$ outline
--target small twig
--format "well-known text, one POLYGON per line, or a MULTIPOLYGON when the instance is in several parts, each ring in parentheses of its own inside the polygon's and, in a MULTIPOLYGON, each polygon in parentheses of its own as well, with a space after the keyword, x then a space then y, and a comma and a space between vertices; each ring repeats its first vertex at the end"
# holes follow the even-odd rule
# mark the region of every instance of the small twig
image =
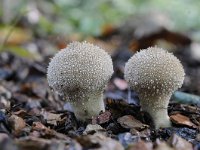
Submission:
POLYGON ((191 94, 178 91, 176 91, 173 95, 172 97, 173 101, 180 103, 187 104, 198 104, 196 105, 200 104, 200 96, 191 94))
POLYGON ((3 49, 5 46, 9 38, 13 31, 14 31, 15 27, 22 17, 26 12, 26 11, 22 13, 18 13, 15 18, 10 28, 10 29, 2 42, 0 46, 0 52, 4 50, 3 49))

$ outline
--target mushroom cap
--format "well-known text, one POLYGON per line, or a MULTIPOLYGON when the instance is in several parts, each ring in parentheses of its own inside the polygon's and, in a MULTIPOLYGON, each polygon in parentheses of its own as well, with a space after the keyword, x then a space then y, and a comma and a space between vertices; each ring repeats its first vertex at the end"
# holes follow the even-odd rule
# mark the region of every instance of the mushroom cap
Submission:
POLYGON ((166 95, 173 92, 177 89, 180 88, 183 82, 185 73, 182 65, 178 59, 171 53, 167 52, 167 51, 157 47, 150 47, 150 48, 142 50, 131 57, 125 66, 125 78, 126 80, 129 84, 137 93, 143 97, 144 95, 149 96, 149 95, 153 96, 157 96, 165 94, 166 95))
POLYGON ((48 67, 47 72, 47 79, 50 86, 61 95, 66 95, 72 93, 76 94, 77 92, 82 91, 82 93, 89 91, 91 92, 96 91, 102 91, 110 78, 113 72, 113 67, 111 57, 102 49, 89 43, 85 42, 71 42, 68 46, 57 53, 51 60, 48 67))

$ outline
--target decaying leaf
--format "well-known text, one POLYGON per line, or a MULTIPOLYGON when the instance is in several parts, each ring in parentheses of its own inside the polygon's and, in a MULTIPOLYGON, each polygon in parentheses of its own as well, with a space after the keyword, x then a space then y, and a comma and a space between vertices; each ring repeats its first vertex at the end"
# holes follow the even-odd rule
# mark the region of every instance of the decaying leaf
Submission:
MULTIPOLYGON (((61 133, 56 132, 56 131, 46 127, 46 126, 39 122, 33 122, 32 127, 32 131, 37 131, 39 132, 38 137, 49 138, 54 138, 64 140, 69 140, 69 138, 65 135, 61 133)), ((33 133, 32 135, 34 135, 33 133)))
POLYGON ((48 123, 53 125, 57 125, 57 121, 60 121, 61 120, 60 116, 62 116, 60 114, 56 114, 49 112, 48 112, 44 110, 43 111, 42 109, 41 114, 47 122, 48 123))
POLYGON ((13 114, 18 116, 22 118, 23 118, 29 114, 24 110, 22 109, 20 110, 13 113, 13 114))
POLYGON ((81 144, 84 149, 88 149, 103 150, 124 150, 123 146, 117 141, 108 137, 105 136, 99 133, 97 133, 93 135, 82 136, 77 138, 77 141, 81 144))
MULTIPOLYGON (((9 99, 10 99, 12 95, 11 92, 4 87, 0 85, 0 109, 6 109, 4 108, 9 109, 10 107, 10 103, 9 99)), ((0 82, 1 80, 1 72, 0 74, 0 82)))
POLYGON ((197 128, 195 124, 191 122, 189 118, 181 114, 173 114, 175 115, 171 115, 170 118, 172 122, 179 125, 183 125, 194 128, 197 128))
POLYGON ((171 146, 177 150, 192 150, 193 149, 192 144, 187 141, 184 139, 175 134, 173 134, 168 141, 168 142, 171 146))
POLYGON ((132 144, 126 149, 129 150, 153 150, 153 144, 150 142, 145 142, 141 140, 141 141, 138 142, 134 144, 132 144))
POLYGON ((140 132, 134 128, 132 128, 131 130, 130 128, 130 133, 133 135, 135 135, 139 137, 148 141, 149 141, 149 138, 151 134, 151 130, 149 129, 148 128, 141 131, 140 132))
POLYGON ((177 149, 173 148, 165 142, 158 140, 156 142, 156 146, 154 150, 175 150, 177 149))
POLYGON ((8 36, 8 38, 6 42, 6 44, 17 45, 15 44, 20 44, 30 41, 32 38, 31 32, 27 31, 29 30, 18 28, 19 27, 14 27, 12 30, 12 27, 1 27, 0 30, 1 37, 0 38, 0 43, 2 43, 5 39, 8 36), (8 35, 9 33, 10 32, 11 32, 9 36, 8 35))
POLYGON ((92 120, 92 124, 102 124, 108 122, 110 120, 111 114, 109 111, 106 111, 102 113, 96 117, 95 116, 92 120))
POLYGON ((92 134, 98 132, 102 132, 100 133, 107 131, 99 125, 98 124, 92 125, 93 124, 88 124, 86 128, 83 133, 84 134, 92 134))
POLYGON ((15 115, 11 115, 8 120, 9 124, 12 128, 14 132, 18 132, 24 128, 25 128, 26 124, 24 120, 22 118, 15 115))
MULTIPOLYGON (((54 149, 65 150, 67 149, 67 145, 70 144, 70 141, 60 140, 59 141, 56 139, 47 139, 39 138, 28 136, 25 138, 23 138, 15 140, 16 145, 18 146, 20 150, 28 150, 26 149, 35 150, 42 150, 47 149, 49 150, 54 149)), ((79 150, 81 149, 76 149, 79 150)))
POLYGON ((118 121, 122 127, 129 129, 133 128, 138 129, 143 129, 148 127, 149 126, 142 123, 138 120, 134 118, 134 117, 130 115, 127 115, 119 118, 118 117, 118 121))

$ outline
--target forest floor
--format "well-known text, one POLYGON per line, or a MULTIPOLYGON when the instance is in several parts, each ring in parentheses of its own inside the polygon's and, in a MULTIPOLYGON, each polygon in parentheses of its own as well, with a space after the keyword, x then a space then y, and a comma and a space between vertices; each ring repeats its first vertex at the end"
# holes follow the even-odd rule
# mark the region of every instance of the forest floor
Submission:
MULTIPOLYGON (((42 58, 36 61, 20 57, 9 52, 4 52, 0 53, 0 149, 5 150, 7 149, 12 150, 63 150, 67 149, 74 150, 90 149, 109 150, 120 150, 124 149, 133 150, 153 150, 151 149, 160 150, 181 150, 200 149, 200 100, 193 102, 193 95, 200 95, 200 58, 197 58, 196 52, 199 51, 200 45, 194 42, 190 36, 168 30, 163 27, 157 27, 156 31, 150 28, 148 34, 136 34, 136 31, 143 30, 141 26, 134 25, 127 23, 126 26, 115 28, 107 27, 101 36, 97 37, 92 37, 87 40, 104 48, 109 49, 108 53, 112 55, 115 72, 110 81, 105 91, 105 99, 106 111, 95 117, 88 123, 78 121, 70 110, 67 103, 62 100, 63 98, 51 91, 48 85, 46 77, 46 72, 49 61, 53 54, 48 54, 44 51, 40 54, 42 58), (170 49, 180 60, 183 64, 186 74, 185 80, 182 88, 178 90, 183 92, 181 96, 184 100, 184 93, 189 93, 191 94, 187 101, 178 101, 176 96, 172 96, 168 109, 169 114, 173 127, 154 130, 151 118, 145 113, 140 110, 139 100, 136 93, 128 88, 127 84, 123 77, 125 63, 137 50, 145 48, 156 45, 170 49)), ((39 45, 43 50, 48 48, 49 39, 34 40, 34 44, 39 45)), ((59 43, 61 48, 63 43, 62 39, 59 43)))

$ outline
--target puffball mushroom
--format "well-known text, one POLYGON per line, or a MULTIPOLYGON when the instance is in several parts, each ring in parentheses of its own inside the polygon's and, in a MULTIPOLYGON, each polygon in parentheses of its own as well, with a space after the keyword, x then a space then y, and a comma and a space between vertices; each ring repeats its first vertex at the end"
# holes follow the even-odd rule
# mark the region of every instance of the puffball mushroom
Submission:
POLYGON ((163 127, 170 127, 171 123, 167 113, 167 109, 170 97, 174 91, 181 87, 183 82, 185 73, 182 65, 178 59, 171 53, 167 52, 167 51, 157 47, 150 47, 150 48, 142 50, 131 57, 128 61, 125 66, 125 79, 129 84, 132 89, 137 92, 139 97, 142 110, 148 112, 152 118, 156 129, 163 127))
POLYGON ((64 96, 64 98, 70 102, 73 106, 75 115, 77 119, 85 121, 93 116, 98 115, 100 111, 105 111, 103 99, 103 91, 108 81, 113 73, 113 66, 111 58, 104 50, 92 44, 85 42, 71 42, 68 46, 57 53, 51 60, 48 67, 47 74, 47 79, 50 86, 51 87, 60 94, 64 96))

